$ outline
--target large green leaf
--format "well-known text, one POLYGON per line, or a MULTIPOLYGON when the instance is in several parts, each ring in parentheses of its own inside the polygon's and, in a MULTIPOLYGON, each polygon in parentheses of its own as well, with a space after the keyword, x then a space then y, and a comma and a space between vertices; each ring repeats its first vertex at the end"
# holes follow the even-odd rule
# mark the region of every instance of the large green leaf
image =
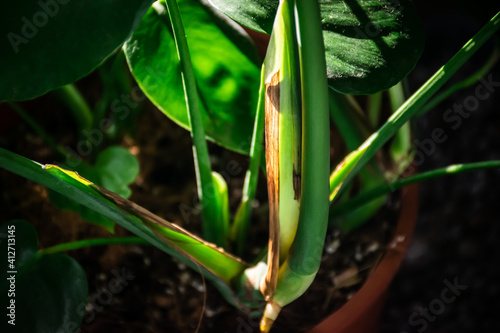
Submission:
POLYGON ((269 35, 273 29, 274 19, 276 15, 276 11, 278 10, 279 1, 271 0, 248 0, 244 1, 238 0, 208 0, 213 6, 238 23, 253 30, 265 33, 269 35))
POLYGON ((424 44, 423 30, 415 9, 410 0, 337 0, 335 1, 322 1, 323 34, 325 43, 327 66, 329 85, 338 91, 351 94, 370 94, 390 88, 406 76, 413 68, 422 53, 424 44))
POLYGON ((96 185, 73 172, 65 170, 53 165, 42 165, 8 151, 0 147, 0 167, 46 186, 51 189, 60 193, 116 222, 133 233, 203 274, 214 283, 228 301, 234 304, 239 303, 230 287, 230 283, 239 276, 248 267, 246 263, 211 244, 206 242, 176 225, 168 222, 125 199, 107 190, 96 185))
POLYGON ((3 277, 1 282, 2 302, 2 307, 7 315, 1 322, 2 332, 15 332, 23 333, 27 332, 48 333, 59 332, 77 329, 81 322, 85 307, 88 293, 86 274, 79 264, 73 259, 65 255, 57 254, 50 254, 37 256, 38 244, 36 230, 32 225, 25 221, 20 220, 6 223, 0 227, 1 268, 3 277), (8 245, 15 250, 15 261, 8 261, 8 245), (8 240, 15 239, 14 243, 8 240), (13 270, 17 273, 9 273, 13 270))
POLYGON ((109 0, 105 1, 95 0, 24 0, 22 1, 7 1, 2 4, 2 17, 0 21, 0 52, 1 56, 0 69, 1 76, 0 85, 0 101, 14 101, 30 99, 77 80, 88 74, 123 43, 130 35, 153 0, 109 0))
POLYGON ((208 0, 211 4, 232 19, 237 22, 256 31, 271 34, 276 13, 280 1, 270 0, 249 0, 245 1, 237 0, 208 0))
MULTIPOLYGON (((329 85, 339 92, 354 94, 369 94, 384 90, 397 83, 413 69, 423 50, 423 31, 415 8, 410 0, 320 0, 323 34, 325 45, 329 85)), ((270 34, 274 15, 279 1, 269 0, 251 0, 243 2, 239 0, 209 0, 215 7, 239 23, 255 30, 270 34)))
MULTIPOLYGON (((179 0, 179 7, 185 30, 200 97, 202 115, 206 136, 223 146, 241 153, 248 153, 251 138, 259 85, 259 69, 256 51, 246 36, 224 19, 196 0, 179 0)), ((170 24, 162 20, 154 10, 150 9, 143 18, 138 27, 124 48, 130 68, 139 85, 152 102, 169 117, 184 128, 189 128, 188 116, 181 77, 179 61, 170 24)))

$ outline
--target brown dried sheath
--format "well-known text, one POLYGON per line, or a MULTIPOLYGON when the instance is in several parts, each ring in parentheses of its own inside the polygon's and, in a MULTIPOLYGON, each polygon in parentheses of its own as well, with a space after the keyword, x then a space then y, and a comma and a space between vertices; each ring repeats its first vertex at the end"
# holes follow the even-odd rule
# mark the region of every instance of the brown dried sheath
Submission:
MULTIPOLYGON (((157 225, 185 235, 202 244, 220 252, 226 256, 238 261, 247 266, 248 264, 244 262, 239 258, 236 257, 213 244, 204 240, 173 223, 167 221, 129 200, 125 199, 114 193, 102 187, 95 184, 89 185, 96 190, 100 194, 113 202, 121 209, 141 219, 144 223, 157 225)), ((212 274, 217 275, 217 274, 206 267, 194 257, 182 249, 181 249, 172 242, 152 229, 153 232, 167 243, 176 249, 180 253, 182 253, 192 261, 199 265, 203 266, 206 270, 211 271, 212 274)))
POLYGON ((280 232, 279 209, 279 137, 280 133, 279 128, 280 94, 280 73, 278 70, 271 78, 270 82, 266 82, 265 117, 265 136, 267 183, 268 187, 269 207, 269 229, 268 260, 267 258, 268 267, 264 285, 261 285, 261 291, 266 301, 271 300, 273 296, 277 284, 279 268, 279 242, 280 232))

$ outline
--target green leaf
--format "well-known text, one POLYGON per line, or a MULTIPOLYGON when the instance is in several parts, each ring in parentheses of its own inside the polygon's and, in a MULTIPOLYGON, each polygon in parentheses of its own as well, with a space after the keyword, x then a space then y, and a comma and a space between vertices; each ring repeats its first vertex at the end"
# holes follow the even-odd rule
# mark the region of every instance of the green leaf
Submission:
POLYGON ((4 2, 2 8, 3 15, 0 21, 0 52, 2 59, 0 66, 2 77, 0 84, 0 101, 16 101, 32 99, 49 91, 75 81, 87 75, 107 57, 122 45, 134 30, 143 15, 152 2, 151 0, 110 0, 106 1, 92 0, 83 1, 55 0, 25 0, 4 2))
POLYGON ((95 167, 98 174, 99 180, 98 184, 111 191, 125 198, 130 197, 131 191, 128 186, 135 180, 139 172, 139 164, 137 158, 126 149, 119 146, 114 146, 108 148, 100 153, 96 161, 95 167))
MULTIPOLYGON (((54 205, 60 209, 76 212, 82 219, 91 223, 105 228, 112 234, 114 231, 114 222, 107 218, 93 211, 73 200, 53 190, 49 190, 48 192, 50 200, 54 205)), ((82 161, 75 169, 80 174, 84 177, 93 181, 97 182, 99 178, 94 167, 82 161)))
MULTIPOLYGON (((327 72, 330 86, 340 92, 351 94, 370 94, 387 89, 398 82, 412 70, 423 50, 423 31, 415 8, 410 0, 320 0, 323 35, 326 50, 327 72)), ((209 0, 212 4, 224 13, 241 24, 256 30, 270 34, 274 15, 278 6, 278 1, 264 0, 256 0, 243 2, 239 0, 209 0)))
POLYGON ((330 86, 340 92, 351 94, 370 94, 387 89, 397 83, 411 71, 420 57, 423 50, 424 40, 423 30, 415 8, 410 0, 343 0, 327 1, 321 1, 323 34, 325 43, 327 66, 327 72, 330 86))
POLYGON ((48 333, 77 330, 80 325, 84 311, 88 294, 86 275, 81 266, 73 259, 65 255, 57 254, 52 254, 37 256, 38 247, 36 230, 32 225, 25 221, 20 220, 7 223, 0 227, 0 235, 5 236, 0 238, 0 246, 2 254, 1 273, 7 275, 2 280, 2 307, 6 308, 15 306, 15 312, 8 309, 6 312, 7 316, 0 325, 2 332, 27 332, 48 333), (17 273, 11 274, 12 269, 7 259, 7 244, 15 248, 16 259, 14 263, 17 273), (15 243, 9 243, 7 235, 15 235, 15 243), (8 321, 14 319, 15 326, 11 325, 8 321), (15 317, 8 314, 14 313, 15 317))
MULTIPOLYGON (((82 161, 75 169, 81 176, 127 199, 131 195, 131 191, 128 186, 134 181, 139 172, 139 164, 136 157, 130 153, 127 149, 119 146, 111 146, 99 153, 94 167, 82 161)), ((49 191, 51 201, 59 208, 77 212, 83 219, 97 225, 105 227, 108 231, 113 232, 114 228, 114 222, 100 214, 54 191, 49 191)))
MULTIPOLYGON (((196 0, 179 0, 179 7, 185 30, 200 98, 200 105, 206 137, 221 145, 235 151, 248 154, 259 84, 259 71, 257 54, 245 35, 238 32, 234 27, 196 0)), ((180 65, 171 28, 165 24, 152 8, 146 13, 138 27, 124 48, 131 71, 139 85, 152 102, 170 118, 182 127, 189 129, 188 116, 180 71, 180 65)))
POLYGON ((211 4, 233 20, 256 31, 271 34, 275 17, 279 2, 274 0, 252 0, 248 1, 234 0, 208 0, 211 4))
POLYGON ((37 182, 72 199, 77 202, 114 221, 135 234, 204 275, 216 286, 229 303, 238 304, 238 301, 230 287, 230 283, 242 273, 247 266, 244 262, 177 226, 162 219, 139 206, 107 190, 96 185, 73 172, 65 170, 53 165, 42 165, 1 148, 0 149, 0 167, 37 182))

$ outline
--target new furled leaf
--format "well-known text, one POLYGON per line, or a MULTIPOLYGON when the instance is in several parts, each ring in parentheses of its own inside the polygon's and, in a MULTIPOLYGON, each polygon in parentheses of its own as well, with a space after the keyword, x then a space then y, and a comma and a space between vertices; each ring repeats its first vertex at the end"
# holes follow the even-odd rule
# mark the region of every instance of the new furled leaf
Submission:
POLYGON ((288 256, 280 267, 277 285, 273 295, 268 301, 260 325, 261 331, 268 332, 282 307, 301 296, 310 285, 319 268, 322 250, 327 228, 328 214, 329 135, 328 98, 327 80, 325 75, 326 65, 323 57, 324 47, 321 31, 319 7, 317 3, 306 0, 283 1, 282 6, 291 5, 292 10, 283 12, 290 21, 294 20, 296 27, 296 36, 300 66, 301 98, 301 134, 300 205, 297 231, 288 256))
POLYGON ((300 109, 298 101, 298 69, 296 55, 295 29, 293 11, 293 2, 283 1, 279 6, 265 61, 265 111, 266 163, 269 205, 269 219, 268 272, 262 284, 261 289, 266 300, 271 300, 277 283, 279 266, 286 259, 295 236, 299 217, 300 199, 300 184, 301 162, 300 152, 301 134, 300 109))

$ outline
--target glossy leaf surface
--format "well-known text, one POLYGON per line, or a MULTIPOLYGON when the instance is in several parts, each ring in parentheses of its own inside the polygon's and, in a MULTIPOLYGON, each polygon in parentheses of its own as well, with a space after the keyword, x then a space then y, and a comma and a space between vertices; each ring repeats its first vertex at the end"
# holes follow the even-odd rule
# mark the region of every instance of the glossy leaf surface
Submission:
POLYGON ((46 1, 30 0, 8 1, 2 4, 2 18, 0 22, 0 52, 1 56, 0 69, 1 76, 0 85, 0 101, 17 101, 30 99, 77 80, 88 74, 107 57, 122 45, 131 34, 145 12, 152 2, 151 0, 110 0, 106 1, 94 0, 50 0, 46 1))
MULTIPOLYGON (((222 146, 241 153, 248 153, 251 138, 259 85, 259 70, 257 53, 246 35, 218 15, 197 1, 191 0, 179 0, 179 7, 186 35, 201 103, 200 107, 206 136, 222 146)), ((178 57, 170 23, 163 21, 152 8, 143 18, 137 29, 124 48, 131 71, 142 89, 151 101, 170 118, 184 128, 189 128, 188 116, 178 57)))
MULTIPOLYGON (((410 0, 320 0, 323 34, 325 45, 329 85, 339 92, 351 94, 371 94, 389 88, 398 82, 412 70, 423 50, 423 31, 415 8, 410 0)), ((255 30, 270 34, 274 15, 278 6, 278 1, 264 0, 241 1, 237 0, 209 0, 214 6, 236 21, 255 30)))

